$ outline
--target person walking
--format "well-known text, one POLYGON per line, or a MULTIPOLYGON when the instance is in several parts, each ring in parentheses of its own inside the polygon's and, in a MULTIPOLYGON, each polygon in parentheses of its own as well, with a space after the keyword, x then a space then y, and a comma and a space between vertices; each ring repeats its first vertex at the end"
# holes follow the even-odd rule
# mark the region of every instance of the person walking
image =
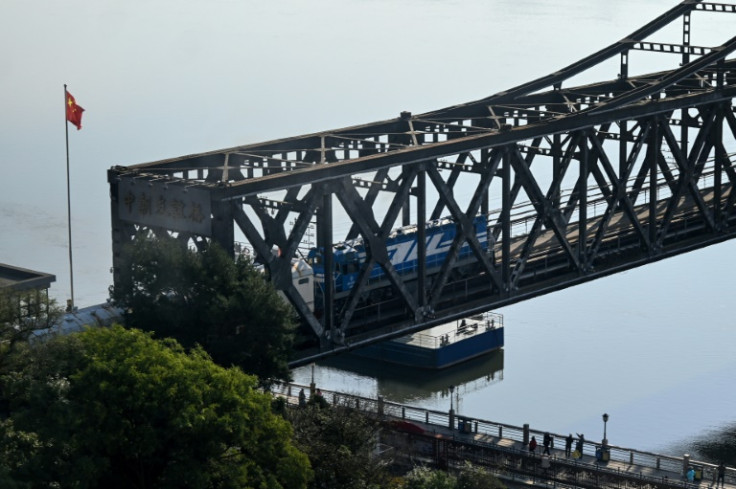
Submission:
POLYGON ((537 442, 534 436, 532 436, 528 446, 530 454, 533 455, 534 455, 536 447, 537 447, 537 442))
POLYGON ((715 486, 718 487, 720 483, 720 487, 725 487, 725 473, 726 469, 725 465, 722 461, 717 468, 717 478, 715 486))
POLYGON ((552 438, 549 432, 545 432, 543 439, 543 444, 544 448, 543 453, 544 454, 550 455, 550 447, 552 438))
POLYGON ((686 474, 687 481, 690 483, 692 483, 694 482, 695 472, 694 468, 691 466, 690 466, 686 474))
POLYGON ((571 456, 573 440, 574 440, 573 436, 571 433, 566 437, 565 442, 565 456, 569 458, 571 456))

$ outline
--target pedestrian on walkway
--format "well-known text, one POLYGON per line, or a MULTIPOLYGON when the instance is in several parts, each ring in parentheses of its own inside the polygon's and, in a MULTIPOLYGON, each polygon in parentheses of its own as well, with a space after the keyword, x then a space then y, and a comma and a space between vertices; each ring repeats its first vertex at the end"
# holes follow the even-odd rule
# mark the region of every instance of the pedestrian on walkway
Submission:
POLYGON ((532 436, 528 446, 530 454, 533 455, 534 455, 536 447, 537 447, 537 442, 534 436, 532 436))
POLYGON ((298 396, 299 403, 299 407, 305 407, 307 403, 306 402, 306 397, 304 389, 302 388, 299 393, 298 396))
POLYGON ((578 439, 576 446, 576 451, 580 453, 580 457, 582 457, 584 450, 584 445, 585 441, 584 436, 583 434, 577 433, 578 439))
POLYGON ((722 461, 718 466, 717 470, 717 474, 716 487, 719 487, 719 483, 721 488, 725 486, 725 473, 726 469, 725 465, 722 461))
POLYGON ((687 481, 691 483, 693 483, 694 482, 695 472, 694 468, 691 466, 690 466, 686 474, 687 481))
POLYGON ((544 454, 550 455, 550 447, 552 439, 551 435, 547 431, 544 435, 543 440, 543 444, 544 448, 543 453, 544 454))
POLYGON ((571 433, 567 436, 565 440, 565 456, 569 458, 571 455, 573 441, 574 439, 572 434, 571 433))

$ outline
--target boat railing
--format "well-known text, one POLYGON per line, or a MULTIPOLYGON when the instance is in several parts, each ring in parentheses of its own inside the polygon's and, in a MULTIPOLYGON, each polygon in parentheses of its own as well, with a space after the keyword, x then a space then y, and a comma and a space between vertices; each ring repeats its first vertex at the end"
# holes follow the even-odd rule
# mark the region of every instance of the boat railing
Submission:
POLYGON ((424 348, 437 349, 467 338, 469 336, 483 332, 503 327, 503 315, 493 312, 488 312, 481 314, 454 321, 455 327, 440 334, 431 334, 420 332, 412 334, 410 338, 404 341, 424 348))

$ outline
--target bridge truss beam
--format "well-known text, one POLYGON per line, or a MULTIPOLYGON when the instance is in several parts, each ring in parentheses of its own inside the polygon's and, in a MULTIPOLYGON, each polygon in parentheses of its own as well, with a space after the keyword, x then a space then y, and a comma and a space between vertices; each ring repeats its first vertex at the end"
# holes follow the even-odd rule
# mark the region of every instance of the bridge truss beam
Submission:
POLYGON ((736 126, 733 102, 736 91, 736 61, 728 57, 736 48, 736 37, 712 48, 690 46, 691 13, 734 13, 734 6, 686 0, 622 41, 549 76, 478 101, 415 116, 405 111, 397 119, 128 167, 112 167, 108 173, 112 204, 114 270, 124 266, 122 248, 142 230, 175 235, 184 242, 215 241, 234 254, 239 238, 245 240, 256 261, 263 264, 277 289, 292 303, 323 354, 389 338, 469 314, 481 312, 733 237, 734 230, 736 126), (350 288, 340 291, 332 274, 326 274, 314 307, 298 289, 293 278, 293 259, 306 254, 305 243, 314 231, 328 271, 337 266, 332 244, 363 242, 367 254, 350 288), (668 71, 630 77, 630 52, 645 49, 665 55, 680 54, 680 65, 668 71), (621 72, 608 81, 562 89, 564 81, 619 54, 621 72), (453 220, 456 231, 440 264, 427 264, 432 224, 445 217, 453 220), (661 43, 646 38, 677 19, 683 22, 683 43, 661 43), (390 245, 397 232, 416 232, 416 248, 398 251, 390 245), (412 272, 397 269, 397 252, 420 258, 412 272), (378 266, 386 279, 378 286, 371 275, 378 266), (478 233, 474 224, 481 215, 487 232, 478 233), (172 211, 170 203, 178 200, 180 209, 172 211))

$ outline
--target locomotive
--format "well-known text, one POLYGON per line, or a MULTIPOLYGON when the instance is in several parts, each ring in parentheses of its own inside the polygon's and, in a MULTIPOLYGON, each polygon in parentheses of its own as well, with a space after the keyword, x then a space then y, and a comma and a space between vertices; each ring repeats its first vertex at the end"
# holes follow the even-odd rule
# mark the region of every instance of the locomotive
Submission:
MULTIPOLYGON (((334 278, 335 298, 345 297, 355 285, 367 256, 366 246, 361 237, 333 244, 334 278)), ((390 260, 397 274, 409 280, 418 271, 417 228, 416 224, 394 229, 385 241, 390 260)), ((452 218, 442 218, 427 222, 425 226, 426 244, 426 269, 428 276, 438 272, 447 256, 451 245, 457 233, 458 226, 452 218)), ((311 266, 314 278, 314 291, 317 298, 321 297, 324 286, 325 271, 322 248, 310 248, 307 257, 307 263, 311 266)), ((386 272, 380 265, 374 264, 370 271, 367 289, 374 294, 389 285, 386 272)), ((473 219, 473 229, 483 251, 487 252, 489 248, 489 234, 485 216, 480 215, 473 219)), ((457 261, 461 264, 470 260, 475 261, 470 247, 466 240, 460 247, 457 261)))

